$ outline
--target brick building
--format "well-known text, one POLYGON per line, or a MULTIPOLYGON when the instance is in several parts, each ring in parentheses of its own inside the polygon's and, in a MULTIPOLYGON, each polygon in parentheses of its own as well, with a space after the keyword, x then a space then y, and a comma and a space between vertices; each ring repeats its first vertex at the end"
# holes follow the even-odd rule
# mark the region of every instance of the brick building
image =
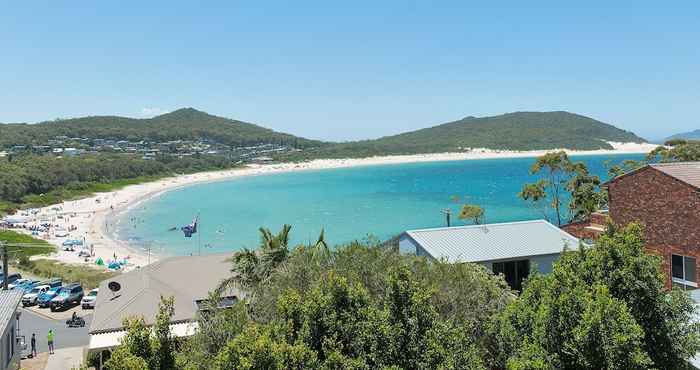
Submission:
POLYGON ((603 231, 603 226, 608 214, 615 224, 624 225, 633 222, 638 222, 644 226, 647 249, 663 258, 663 268, 668 278, 667 283, 669 287, 673 284, 688 289, 694 289, 698 287, 700 267, 700 162, 651 164, 618 177, 604 184, 608 191, 609 203, 609 213, 595 213, 588 222, 565 225, 564 230, 583 239, 593 239, 603 231))

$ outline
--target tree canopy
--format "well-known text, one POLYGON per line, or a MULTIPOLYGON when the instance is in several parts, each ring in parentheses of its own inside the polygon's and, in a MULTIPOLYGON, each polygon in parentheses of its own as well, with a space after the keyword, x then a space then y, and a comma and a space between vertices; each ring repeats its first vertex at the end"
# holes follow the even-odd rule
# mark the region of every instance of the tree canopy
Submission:
POLYGON ((468 263, 450 264, 402 254, 370 241, 351 243, 319 254, 319 243, 288 248, 285 243, 290 229, 287 225, 277 234, 261 228, 261 246, 279 258, 269 259, 260 251, 258 261, 272 261, 263 269, 246 269, 237 265, 248 260, 232 260, 236 274, 260 274, 247 288, 246 299, 228 309, 217 308, 218 296, 213 292, 198 317, 200 330, 192 337, 175 344, 161 329, 170 309, 165 299, 155 327, 148 331, 136 320, 129 325, 129 334, 108 363, 108 369, 160 368, 174 359, 175 369, 363 369, 372 368, 395 369, 686 369, 686 360, 700 350, 700 324, 691 319, 695 311, 688 296, 680 290, 666 291, 658 257, 645 253, 641 227, 634 224, 620 229, 610 228, 595 246, 581 246, 575 251, 565 251, 549 275, 531 273, 519 297, 509 289, 501 276, 494 276, 481 265, 468 263))
POLYGON ((558 225, 575 220, 584 219, 599 208, 605 200, 605 195, 599 190, 600 179, 596 176, 590 174, 585 164, 581 162, 572 162, 566 153, 562 151, 551 152, 537 158, 529 172, 540 177, 536 182, 525 184, 518 196, 542 211, 543 218, 552 219, 558 225))

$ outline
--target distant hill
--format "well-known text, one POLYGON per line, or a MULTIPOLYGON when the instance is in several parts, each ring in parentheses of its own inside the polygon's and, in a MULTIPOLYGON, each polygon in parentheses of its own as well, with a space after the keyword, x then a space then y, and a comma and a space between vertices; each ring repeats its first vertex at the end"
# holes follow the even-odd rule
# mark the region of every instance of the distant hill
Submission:
POLYGON ((695 140, 700 140, 700 129, 698 129, 693 131, 682 133, 676 134, 664 139, 664 142, 670 140, 676 139, 695 140))
POLYGON ((137 141, 144 140, 157 141, 209 139, 232 146, 244 146, 263 143, 277 143, 310 150, 294 154, 292 159, 362 157, 377 155, 390 155, 464 151, 470 148, 485 148, 507 150, 540 150, 562 148, 583 150, 612 149, 607 141, 624 142, 645 142, 641 137, 608 124, 583 116, 566 112, 518 112, 489 117, 470 117, 432 127, 377 139, 342 143, 327 143, 278 132, 254 124, 211 115, 189 107, 148 119, 139 119, 114 116, 94 116, 59 120, 34 124, 0 124, 0 148, 15 145, 44 145, 49 140, 59 136, 137 141))
POLYGON ((296 146, 301 148, 320 145, 321 142, 274 131, 254 124, 216 116, 190 108, 185 108, 148 119, 139 119, 114 116, 93 116, 30 124, 0 124, 0 147, 15 145, 43 145, 48 140, 59 136, 78 137, 94 139, 101 138, 136 141, 145 140, 158 141, 208 139, 232 146, 242 146, 261 143, 277 143, 296 146))
POLYGON ((631 132, 622 130, 611 125, 581 115, 560 111, 555 112, 518 112, 489 117, 470 117, 424 129, 376 139, 336 144, 321 148, 313 153, 313 157, 360 157, 376 155, 391 155, 463 151, 467 148, 484 148, 508 150, 541 150, 563 148, 581 150, 612 149, 608 141, 619 142, 634 142, 641 143, 646 141, 631 132))

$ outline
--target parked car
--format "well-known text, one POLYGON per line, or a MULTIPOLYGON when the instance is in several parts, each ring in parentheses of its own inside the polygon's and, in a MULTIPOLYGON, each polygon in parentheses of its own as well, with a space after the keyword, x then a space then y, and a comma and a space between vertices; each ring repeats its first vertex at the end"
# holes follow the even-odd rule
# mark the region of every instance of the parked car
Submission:
MULTIPOLYGON (((16 283, 17 280, 22 279, 22 278, 21 274, 17 273, 12 273, 8 275, 8 284, 11 284, 16 283)), ((4 278, 4 274, 0 273, 0 280, 1 282, 4 278)))
POLYGON ((74 304, 79 305, 84 295, 83 288, 79 284, 75 283, 76 284, 71 284, 62 288, 58 294, 51 300, 50 304, 50 308, 52 312, 58 310, 67 308, 74 304))
POLYGON ((39 295, 37 299, 37 305, 42 308, 46 308, 50 306, 50 304, 51 300, 55 297, 62 288, 61 286, 57 286, 59 287, 54 287, 39 295))
POLYGON ((95 288, 90 291, 87 295, 82 298, 81 304, 83 309, 94 309, 99 288, 95 288))
POLYGON ((62 285, 62 280, 60 279, 50 279, 52 280, 45 281, 40 283, 40 285, 47 285, 51 288, 57 287, 61 287, 62 285))
POLYGON ((39 285, 39 281, 38 280, 34 280, 28 279, 30 280, 26 281, 23 283, 16 287, 16 289, 21 289, 26 293, 27 293, 32 290, 34 286, 39 285))
POLYGON ((46 292, 50 289, 50 285, 36 285, 27 293, 22 297, 22 303, 23 307, 31 306, 36 304, 39 294, 46 292))
POLYGON ((18 279, 13 283, 9 284, 8 287, 10 289, 20 289, 25 290, 26 287, 34 285, 37 281, 36 280, 21 278, 23 279, 18 279))

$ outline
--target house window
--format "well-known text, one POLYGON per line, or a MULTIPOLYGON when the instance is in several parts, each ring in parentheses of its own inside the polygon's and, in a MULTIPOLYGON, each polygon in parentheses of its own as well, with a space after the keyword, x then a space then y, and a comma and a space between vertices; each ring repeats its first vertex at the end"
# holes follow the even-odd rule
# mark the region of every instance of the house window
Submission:
POLYGON ((684 287, 693 288, 697 288, 696 259, 695 257, 691 257, 678 255, 672 255, 672 265, 671 267, 672 279, 674 283, 684 287))
POLYGON ((503 274, 507 283, 508 283, 510 287, 521 292, 522 282, 529 275, 530 267, 529 260, 514 260, 516 261, 496 262, 492 263, 492 272, 495 274, 503 274))

